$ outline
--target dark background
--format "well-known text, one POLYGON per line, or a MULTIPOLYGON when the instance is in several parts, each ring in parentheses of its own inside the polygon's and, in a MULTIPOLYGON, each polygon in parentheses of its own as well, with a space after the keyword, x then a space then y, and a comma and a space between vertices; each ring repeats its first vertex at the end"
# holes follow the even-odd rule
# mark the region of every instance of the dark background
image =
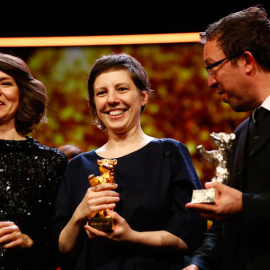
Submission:
POLYGON ((207 25, 225 16, 229 13, 238 11, 257 4, 262 4, 269 13, 270 11, 270 1, 265 0, 257 1, 247 1, 243 0, 229 1, 177 1, 146 1, 124 1, 126 2, 112 1, 108 2, 104 1, 80 1, 58 2, 23 1, 18 3, 14 2, 7 4, 1 3, 0 22, 0 37, 60 36, 101 35, 141 34, 162 33, 197 32, 204 31, 207 25))

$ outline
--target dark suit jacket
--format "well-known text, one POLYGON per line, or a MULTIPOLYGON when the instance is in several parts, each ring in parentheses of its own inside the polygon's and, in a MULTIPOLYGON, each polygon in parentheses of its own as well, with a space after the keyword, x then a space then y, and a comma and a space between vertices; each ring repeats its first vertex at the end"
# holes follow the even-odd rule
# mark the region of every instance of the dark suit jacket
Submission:
POLYGON ((196 251, 194 255, 191 259, 191 263, 196 264, 199 268, 204 270, 209 269, 244 270, 242 269, 263 270, 270 270, 270 171, 270 112, 263 122, 261 134, 258 143, 249 154, 246 149, 248 128, 251 118, 247 119, 235 130, 236 138, 232 148, 229 165, 230 173, 230 179, 228 185, 243 192, 243 209, 242 213, 232 220, 221 223, 215 222, 206 234, 200 249, 196 251))

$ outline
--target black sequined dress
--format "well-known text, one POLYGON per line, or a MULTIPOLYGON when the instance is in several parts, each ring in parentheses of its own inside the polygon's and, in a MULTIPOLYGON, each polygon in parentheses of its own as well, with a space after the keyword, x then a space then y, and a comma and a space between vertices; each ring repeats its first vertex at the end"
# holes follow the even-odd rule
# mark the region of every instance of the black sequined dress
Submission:
POLYGON ((22 233, 29 235, 35 243, 31 248, 23 249, 11 248, 13 249, 0 249, 0 270, 27 269, 27 270, 36 269, 43 270, 56 269, 54 264, 53 257, 50 253, 53 251, 50 245, 50 235, 51 223, 54 206, 55 195, 58 184, 67 163, 67 158, 62 152, 55 148, 50 148, 27 136, 27 140, 18 141, 0 140, 0 221, 12 221, 17 224, 22 233))

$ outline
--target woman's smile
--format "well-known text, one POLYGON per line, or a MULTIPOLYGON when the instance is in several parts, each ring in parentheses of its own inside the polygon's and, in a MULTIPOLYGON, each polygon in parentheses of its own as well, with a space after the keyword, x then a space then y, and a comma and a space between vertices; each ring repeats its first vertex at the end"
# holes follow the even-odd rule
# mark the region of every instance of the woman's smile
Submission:
POLYGON ((124 114, 126 110, 118 109, 116 110, 111 110, 107 113, 111 116, 116 116, 123 115, 124 114))
POLYGON ((119 133, 120 132, 126 132, 130 130, 138 128, 140 121, 141 108, 143 104, 148 96, 139 90, 134 83, 127 70, 116 70, 100 74, 96 79, 94 83, 95 101, 98 117, 108 130, 119 133))

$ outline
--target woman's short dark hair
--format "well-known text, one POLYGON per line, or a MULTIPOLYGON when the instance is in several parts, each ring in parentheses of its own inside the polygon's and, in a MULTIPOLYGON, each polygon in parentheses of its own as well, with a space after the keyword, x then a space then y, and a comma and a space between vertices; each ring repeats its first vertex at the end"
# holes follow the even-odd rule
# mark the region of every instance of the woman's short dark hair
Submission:
MULTIPOLYGON (((263 7, 258 5, 258 6, 251 7, 238 12, 232 13, 207 27, 205 32, 200 33, 201 43, 205 44, 208 41, 217 40, 223 50, 224 54, 228 57, 234 55, 241 54, 247 51, 251 52, 262 69, 266 71, 270 71, 270 22, 267 17, 267 13, 263 7)), ((232 60, 232 64, 236 64, 237 58, 232 60)))
POLYGON ((4 53, 0 53, 0 71, 5 73, 12 77, 16 82, 19 88, 19 104, 18 109, 15 116, 15 128, 18 133, 24 136, 33 130, 34 125, 38 124, 45 116, 46 102, 47 99, 45 86, 39 81, 33 78, 31 74, 30 70, 26 63, 19 57, 4 53))
MULTIPOLYGON (((130 74, 132 80, 136 86, 140 91, 146 91, 150 94, 151 90, 150 88, 150 84, 148 76, 146 72, 140 63, 133 57, 124 53, 119 54, 111 54, 107 56, 103 56, 95 61, 90 71, 88 79, 88 92, 89 102, 91 114, 93 118, 93 123, 97 125, 101 130, 106 130, 106 128, 100 120, 97 115, 96 108, 94 100, 94 91, 93 86, 96 79, 99 75, 103 73, 108 71, 119 70, 128 70, 130 74)), ((141 113, 144 111, 145 107, 146 106, 142 106, 141 113)))

